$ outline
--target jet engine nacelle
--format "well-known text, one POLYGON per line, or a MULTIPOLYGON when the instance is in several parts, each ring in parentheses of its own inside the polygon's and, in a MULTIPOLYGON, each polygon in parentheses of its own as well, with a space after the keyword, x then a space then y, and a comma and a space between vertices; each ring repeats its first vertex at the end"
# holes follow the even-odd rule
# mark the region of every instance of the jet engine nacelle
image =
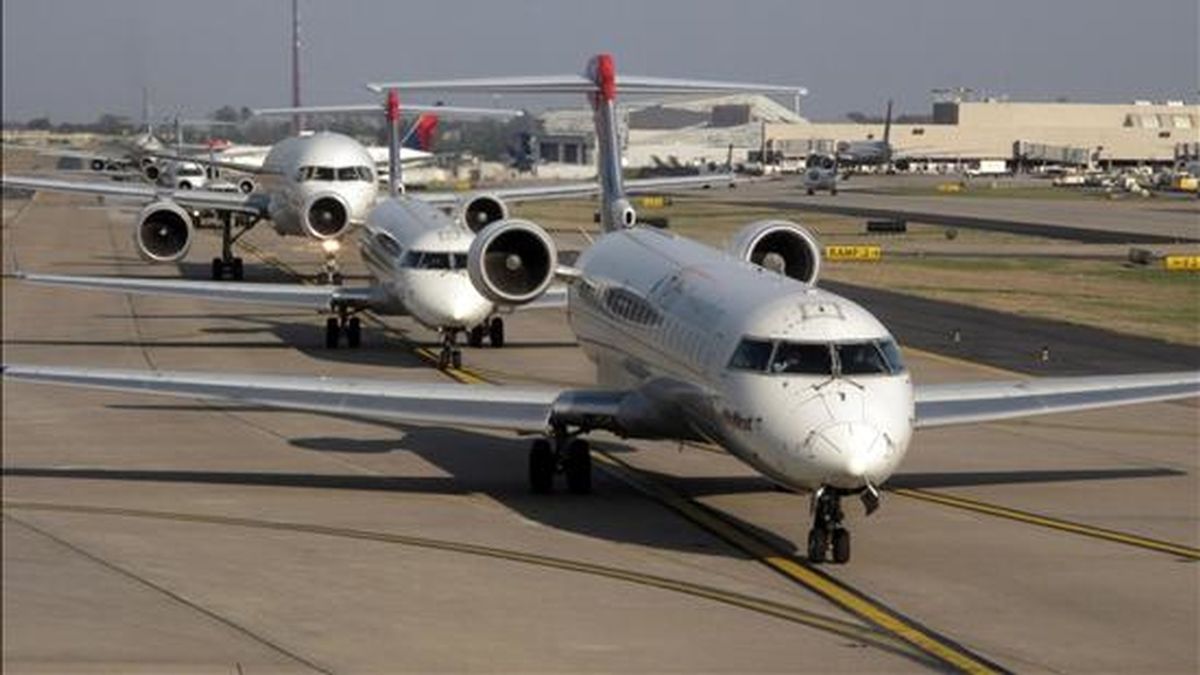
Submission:
POLYGON ((162 174, 162 170, 156 163, 148 163, 143 166, 142 172, 145 178, 151 182, 157 182, 162 174))
POLYGON ((254 180, 247 177, 245 177, 238 180, 237 185, 238 190, 243 194, 248 194, 253 193, 257 186, 254 180))
POLYGON ((344 200, 339 196, 333 193, 317 194, 309 199, 304 206, 302 220, 305 230, 310 236, 321 240, 337 238, 345 232, 350 223, 350 209, 344 200))
POLYGON ((821 260, 821 248, 815 237, 807 230, 798 224, 782 220, 764 220, 751 223, 740 230, 728 249, 733 255, 806 284, 814 284, 819 276, 821 260))
POLYGON ((193 218, 175 202, 159 201, 146 206, 139 215, 134 234, 135 243, 140 254, 145 259, 155 262, 175 262, 186 256, 192 242, 194 231, 193 218))
POLYGON ((534 223, 518 219, 496 221, 481 230, 473 240, 468 255, 468 274, 475 288, 487 299, 498 304, 520 305, 538 298, 552 282, 557 265, 557 248, 546 231, 534 223))
POLYGON ((462 208, 462 219, 467 228, 473 232, 477 233, 492 223, 508 219, 508 211, 504 202, 494 195, 486 194, 474 195, 462 208))

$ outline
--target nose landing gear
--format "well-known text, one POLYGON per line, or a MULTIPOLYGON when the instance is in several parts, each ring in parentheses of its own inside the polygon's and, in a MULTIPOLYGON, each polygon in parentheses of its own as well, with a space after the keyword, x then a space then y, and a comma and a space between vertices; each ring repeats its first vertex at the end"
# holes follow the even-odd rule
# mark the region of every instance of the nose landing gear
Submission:
POLYGON ((844 514, 840 505, 841 494, 833 489, 821 487, 813 495, 813 525, 808 534, 808 558, 811 563, 823 563, 831 551, 834 563, 843 564, 849 561, 851 549, 850 533, 843 525, 844 514))
POLYGON ((457 335, 458 331, 453 329, 445 329, 442 333, 442 347, 438 359, 438 368, 444 370, 449 368, 460 369, 462 366, 462 353, 457 344, 457 335))

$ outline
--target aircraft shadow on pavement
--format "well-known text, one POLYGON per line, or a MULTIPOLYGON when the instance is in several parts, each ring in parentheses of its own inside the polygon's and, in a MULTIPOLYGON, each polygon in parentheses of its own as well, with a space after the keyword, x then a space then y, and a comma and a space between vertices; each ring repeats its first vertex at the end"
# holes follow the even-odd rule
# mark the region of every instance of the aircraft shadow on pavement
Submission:
MULTIPOLYGON (((597 468, 594 478, 594 494, 584 497, 567 494, 560 484, 554 496, 529 494, 527 484, 528 439, 451 428, 403 425, 340 415, 323 416, 368 423, 392 432, 386 437, 370 439, 323 436, 292 438, 289 443, 300 450, 323 453, 363 454, 412 453, 448 474, 443 476, 363 475, 107 468, 5 467, 0 472, 2 476, 232 485, 456 495, 484 494, 527 519, 555 529, 621 543, 717 555, 744 556, 676 516, 661 510, 662 518, 646 517, 647 498, 616 478, 597 468)), ((1125 468, 1117 469, 963 472, 925 472, 896 475, 885 487, 926 488, 1152 478, 1186 475, 1183 471, 1160 468, 1125 468)), ((642 470, 642 474, 690 497, 744 493, 781 492, 773 483, 759 476, 720 476, 682 477, 642 470)), ((804 545, 736 519, 734 523, 781 550, 796 551, 804 545)), ((183 404, 110 407, 148 409, 265 411, 274 409, 254 406, 213 406, 183 404)), ((797 520, 807 519, 807 495, 779 494, 780 498, 793 500, 797 520)), ((633 452, 635 448, 618 442, 598 441, 593 444, 612 454, 633 452)))

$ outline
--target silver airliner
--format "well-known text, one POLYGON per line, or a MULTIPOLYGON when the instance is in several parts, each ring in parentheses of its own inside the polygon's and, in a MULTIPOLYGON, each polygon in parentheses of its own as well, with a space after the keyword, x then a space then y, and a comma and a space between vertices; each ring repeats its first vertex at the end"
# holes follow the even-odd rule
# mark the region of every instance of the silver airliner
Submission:
MULTIPOLYGON (((718 444, 780 485, 812 493, 812 520, 807 549, 812 562, 850 560, 850 536, 841 505, 842 497, 858 495, 870 513, 879 506, 879 489, 901 464, 917 429, 1200 395, 1200 372, 915 385, 887 328, 862 306, 815 286, 820 270, 820 248, 810 233, 795 223, 768 221, 748 224, 725 252, 638 223, 621 181, 614 111, 616 92, 712 91, 719 84, 617 75, 610 55, 593 57, 584 75, 387 84, 395 88, 512 93, 584 93, 593 107, 602 185, 601 218, 605 231, 571 267, 559 265, 554 244, 545 230, 530 222, 506 218, 486 226, 472 239, 467 262, 469 278, 483 296, 499 302, 531 302, 555 277, 568 283, 569 322, 583 350, 596 364, 599 382, 595 388, 503 387, 368 380, 7 365, 3 376, 12 379, 219 400, 421 424, 473 426, 536 434, 529 455, 529 480, 534 492, 549 492, 561 472, 571 493, 591 490, 591 455, 583 434, 603 429, 627 438, 696 440, 718 444)), ((777 91, 775 87, 721 84, 722 90, 777 91)))

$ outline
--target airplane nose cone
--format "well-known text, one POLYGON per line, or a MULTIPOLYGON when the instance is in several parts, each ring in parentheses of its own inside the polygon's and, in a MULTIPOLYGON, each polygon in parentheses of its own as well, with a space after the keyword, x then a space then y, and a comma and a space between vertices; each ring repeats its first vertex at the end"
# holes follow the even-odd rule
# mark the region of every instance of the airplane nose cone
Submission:
POLYGON ((868 424, 857 422, 842 422, 827 426, 816 432, 810 442, 814 444, 818 456, 822 458, 830 471, 829 482, 837 487, 852 488, 860 487, 867 481, 875 482, 871 472, 883 461, 886 440, 878 429, 868 424))

